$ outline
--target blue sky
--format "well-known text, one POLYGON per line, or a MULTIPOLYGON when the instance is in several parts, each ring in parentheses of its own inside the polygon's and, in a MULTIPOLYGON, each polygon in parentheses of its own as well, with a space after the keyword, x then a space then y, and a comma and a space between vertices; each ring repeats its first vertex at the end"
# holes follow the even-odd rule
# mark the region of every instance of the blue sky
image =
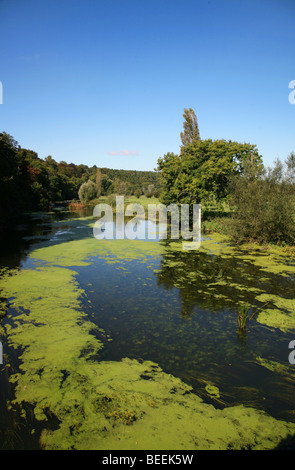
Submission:
POLYGON ((290 81, 295 80, 295 0, 25 0, 0 0, 0 80, 3 86, 3 102, 0 106, 0 131, 6 131, 16 139, 22 147, 35 150, 42 159, 49 155, 57 160, 103 167, 145 170, 154 170, 158 158, 168 152, 179 152, 184 108, 193 108, 197 115, 201 138, 228 139, 256 144, 267 166, 277 158, 284 160, 291 151, 295 151, 295 106, 288 101, 290 81))

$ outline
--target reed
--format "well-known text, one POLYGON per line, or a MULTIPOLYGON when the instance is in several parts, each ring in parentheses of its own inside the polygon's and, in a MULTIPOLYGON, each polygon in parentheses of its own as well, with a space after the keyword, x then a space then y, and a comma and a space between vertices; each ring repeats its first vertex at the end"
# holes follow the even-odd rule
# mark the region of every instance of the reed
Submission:
POLYGON ((254 315, 254 313, 249 317, 251 306, 248 302, 243 302, 239 304, 237 315, 237 320, 238 328, 242 330, 245 330, 249 322, 252 318, 254 315))

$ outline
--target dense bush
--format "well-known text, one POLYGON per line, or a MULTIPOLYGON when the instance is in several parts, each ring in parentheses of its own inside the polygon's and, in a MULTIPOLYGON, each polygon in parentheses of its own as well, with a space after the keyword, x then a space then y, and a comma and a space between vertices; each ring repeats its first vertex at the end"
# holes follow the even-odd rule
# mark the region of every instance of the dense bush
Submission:
POLYGON ((231 201, 234 211, 233 221, 231 229, 232 235, 238 242, 249 241, 256 241, 260 243, 295 244, 295 186, 294 181, 295 157, 292 153, 283 165, 280 161, 277 161, 274 167, 263 170, 258 173, 254 173, 250 165, 246 168, 243 175, 238 177, 232 182, 231 193, 231 201))
POLYGON ((136 189, 134 193, 134 194, 136 198, 141 198, 139 197, 143 194, 142 193, 140 189, 136 189))

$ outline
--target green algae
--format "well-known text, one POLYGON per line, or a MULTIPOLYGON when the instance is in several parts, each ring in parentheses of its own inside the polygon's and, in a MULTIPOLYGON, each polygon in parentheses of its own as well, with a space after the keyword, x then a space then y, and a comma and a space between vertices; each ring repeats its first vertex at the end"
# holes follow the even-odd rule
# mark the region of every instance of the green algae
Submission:
POLYGON ((267 247, 252 243, 237 245, 233 245, 226 236, 216 233, 209 236, 211 237, 202 241, 200 250, 202 250, 208 253, 225 258, 228 258, 233 256, 242 260, 251 262, 254 265, 258 267, 263 271, 284 276, 289 276, 295 273, 295 254, 286 248, 268 245, 267 247))
MULTIPOLYGON (((202 401, 190 387, 175 377, 166 373, 155 363, 148 361, 141 362, 126 358, 121 361, 100 361, 99 355, 106 338, 101 330, 96 334, 97 327, 86 319, 81 307, 81 297, 85 294, 76 281, 77 270, 72 268, 89 265, 93 256, 102 256, 109 262, 131 261, 135 259, 144 262, 163 253, 163 246, 159 243, 124 240, 102 241, 84 239, 38 249, 31 254, 32 259, 45 264, 34 269, 23 270, 14 276, 4 278, 1 283, 2 295, 6 296, 15 311, 4 330, 10 347, 22 349, 20 371, 10 377, 15 386, 15 399, 10 404, 25 411, 28 404, 33 405, 35 418, 45 425, 39 442, 44 449, 239 449, 247 448, 268 449, 276 447, 282 440, 295 433, 295 425, 274 419, 261 411, 240 405, 218 410, 202 401), (58 420, 58 427, 50 427, 50 415, 58 420)), ((219 394, 218 388, 208 385, 206 391, 217 398, 219 394)), ((170 263, 170 269, 183 268, 180 262, 177 266, 170 263)))
POLYGON ((292 378, 293 383, 295 380, 292 367, 290 365, 286 365, 281 363, 277 361, 266 359, 259 356, 256 359, 256 360, 258 364, 272 372, 276 372, 276 373, 284 375, 284 377, 292 378))
MULTIPOLYGON (((98 351, 102 346, 102 342, 98 341, 90 333, 95 329, 95 325, 87 321, 82 311, 79 298, 83 292, 79 287, 74 277, 76 273, 65 268, 47 267, 34 270, 25 270, 14 276, 2 280, 1 287, 3 294, 10 298, 10 304, 16 311, 10 323, 4 327, 9 346, 22 349, 21 357, 20 374, 14 374, 10 380, 16 384, 16 397, 21 396, 22 392, 28 390, 29 396, 29 402, 35 403, 35 418, 42 419, 44 405, 51 401, 55 391, 53 384, 61 382, 65 370, 75 368, 81 354, 88 356, 98 351)), ((14 403, 21 403, 17 397, 14 403)))
POLYGON ((207 384, 205 387, 206 392, 210 395, 217 398, 220 398, 220 395, 219 388, 211 384, 207 384))
POLYGON ((75 266, 86 266, 91 264, 91 258, 98 255, 102 257, 109 263, 116 263, 124 261, 139 260, 147 262, 149 257, 156 258, 162 251, 162 246, 156 242, 145 242, 141 240, 129 240, 125 239, 119 240, 98 240, 94 238, 86 238, 86 239, 70 241, 65 243, 59 244, 37 249, 31 255, 32 259, 42 260, 55 265, 68 267, 75 266))
POLYGON ((293 253, 286 249, 272 246, 263 247, 255 244, 231 245, 225 236, 218 234, 213 234, 210 238, 204 239, 198 252, 195 264, 191 263, 189 258, 183 258, 180 242, 172 242, 163 253, 162 269, 155 271, 161 283, 166 284, 165 278, 169 279, 169 286, 173 277, 173 285, 179 288, 185 295, 197 300, 199 306, 203 304, 215 310, 226 304, 230 306, 237 306, 239 302, 247 300, 253 307, 257 302, 272 303, 272 308, 259 307, 259 313, 256 318, 258 323, 277 328, 284 332, 295 328, 295 300, 269 294, 269 282, 275 275, 280 283, 282 279, 289 283, 290 289, 295 271, 295 258, 293 253), (202 253, 209 256, 202 261, 202 253), (173 258, 173 253, 178 253, 177 259, 173 258), (220 265, 219 271, 214 267, 220 265))
MULTIPOLYGON (((108 262, 115 262, 124 260, 128 261, 136 259, 146 261, 147 257, 155 258, 163 253, 172 253, 183 252, 182 244, 181 240, 164 242, 122 239, 118 240, 98 240, 93 237, 88 237, 83 239, 71 241, 42 248, 36 250, 32 253, 32 257, 44 260, 60 266, 83 266, 90 262, 90 257, 97 255, 105 257, 108 262)), ((226 237, 218 234, 213 234, 210 238, 202 240, 199 252, 224 258, 230 258, 234 257, 243 261, 251 263, 264 271, 285 276, 295 273, 295 259, 282 249, 270 247, 265 248, 254 245, 240 245, 238 246, 230 245, 226 237)), ((182 264, 178 261, 171 261, 170 266, 178 267, 182 264)))
POLYGON ((266 325, 272 327, 280 329, 283 332, 287 332, 295 328, 295 299, 284 298, 280 296, 272 294, 262 294, 258 296, 255 299, 269 306, 273 308, 264 308, 258 315, 256 319, 258 322, 266 325))
POLYGON ((44 430, 41 437, 41 445, 48 449, 63 449, 68 448, 83 449, 198 449, 241 449, 250 447, 254 449, 267 449, 273 447, 295 430, 295 425, 277 421, 264 413, 242 406, 237 406, 218 411, 211 405, 203 403, 201 399, 192 393, 190 387, 174 377, 165 373, 154 363, 147 361, 140 363, 135 360, 125 359, 120 362, 102 362, 98 364, 86 364, 77 371, 78 376, 84 379, 84 388, 83 397, 79 397, 77 393, 73 395, 73 389, 77 382, 77 377, 73 374, 64 382, 63 387, 69 407, 73 399, 76 404, 76 413, 66 413, 59 429, 55 431, 44 430), (87 382, 91 379, 92 388, 87 388, 87 382))

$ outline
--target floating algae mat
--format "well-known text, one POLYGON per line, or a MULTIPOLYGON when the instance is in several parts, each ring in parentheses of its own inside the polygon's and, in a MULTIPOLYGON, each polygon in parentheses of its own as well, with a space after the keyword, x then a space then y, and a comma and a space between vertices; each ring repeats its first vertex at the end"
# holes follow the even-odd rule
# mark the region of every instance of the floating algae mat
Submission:
POLYGON ((252 250, 231 247, 221 238, 204 240, 199 252, 183 252, 179 243, 121 240, 97 240, 91 237, 91 224, 87 218, 63 223, 62 230, 44 242, 32 244, 20 269, 3 270, 0 282, 2 305, 6 298, 8 307, 1 324, 1 340, 4 346, 4 364, 0 370, 0 382, 3 386, 2 408, 6 409, 0 416, 1 448, 84 449, 275 449, 295 434, 293 366, 288 363, 288 343, 295 338, 294 285, 294 265, 280 253, 274 256, 252 250), (254 315, 242 339, 237 333, 236 310, 238 303, 247 301, 254 315))

